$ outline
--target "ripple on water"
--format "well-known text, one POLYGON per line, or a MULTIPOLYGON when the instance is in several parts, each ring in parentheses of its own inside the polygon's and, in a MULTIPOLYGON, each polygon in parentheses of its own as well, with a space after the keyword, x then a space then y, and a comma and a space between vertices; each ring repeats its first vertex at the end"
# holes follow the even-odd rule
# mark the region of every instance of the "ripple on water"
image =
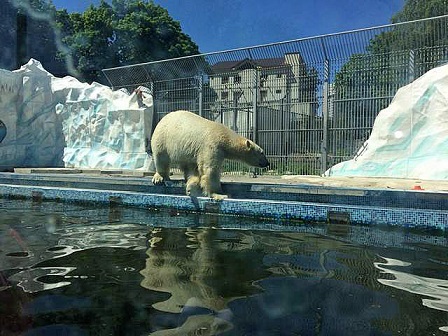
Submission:
POLYGON ((59 252, 59 251, 67 249, 67 246, 64 246, 60 245, 58 246, 54 246, 47 249, 47 251, 52 252, 59 252))
MULTIPOLYGON (((393 275, 393 279, 378 279, 378 281, 384 285, 392 287, 422 296, 422 304, 427 307, 434 309, 448 312, 448 280, 420 276, 405 272, 391 269, 388 267, 407 267, 412 265, 410 263, 395 259, 382 257, 386 262, 378 262, 374 263, 376 268, 382 271, 383 274, 389 274, 393 275)), ((441 326, 440 330, 448 332, 448 326, 441 326)))
POLYGON ((34 293, 66 286, 71 285, 71 282, 67 281, 65 276, 72 271, 76 269, 76 267, 42 267, 38 268, 26 269, 13 275, 8 279, 11 283, 15 283, 27 293, 34 293))
POLYGON ((6 256, 13 257, 25 258, 30 256, 31 254, 27 251, 18 251, 16 252, 10 252, 6 254, 6 256))

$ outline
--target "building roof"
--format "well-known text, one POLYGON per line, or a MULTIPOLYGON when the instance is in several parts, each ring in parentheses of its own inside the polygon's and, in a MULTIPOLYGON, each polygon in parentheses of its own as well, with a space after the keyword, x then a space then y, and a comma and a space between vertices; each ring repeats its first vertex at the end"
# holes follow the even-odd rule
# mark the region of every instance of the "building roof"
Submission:
POLYGON ((265 68, 275 68, 287 66, 284 58, 277 58, 255 59, 256 60, 246 58, 246 59, 234 61, 225 61, 219 62, 212 66, 211 69, 214 74, 217 74, 242 70, 246 69, 265 68))

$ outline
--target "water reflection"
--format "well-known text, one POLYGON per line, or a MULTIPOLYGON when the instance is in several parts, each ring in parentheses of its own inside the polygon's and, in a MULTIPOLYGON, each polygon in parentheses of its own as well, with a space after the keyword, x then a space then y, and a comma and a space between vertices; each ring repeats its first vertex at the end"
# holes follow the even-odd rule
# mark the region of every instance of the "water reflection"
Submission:
POLYGON ((67 274, 77 268, 71 267, 43 267, 39 268, 28 269, 15 274, 9 278, 10 281, 16 283, 18 287, 22 288, 24 292, 33 293, 54 289, 66 286, 71 284, 71 282, 65 281, 67 274))
MULTIPOLYGON (((169 335, 196 334, 212 335, 227 331, 230 335, 255 334, 288 335, 291 331, 308 334, 315 332, 329 335, 337 330, 340 334, 355 333, 359 335, 369 334, 376 329, 370 324, 376 319, 391 318, 398 309, 397 304, 386 295, 346 281, 351 278, 344 276, 348 268, 340 260, 357 263, 355 257, 334 251, 347 248, 344 243, 312 235, 221 231, 207 228, 203 229, 172 230, 164 229, 152 230, 145 268, 140 273, 145 277, 140 285, 151 290, 171 293, 169 299, 152 305, 158 310, 181 315, 175 322, 157 321, 160 325, 171 326, 169 335)), ((153 335, 168 335, 166 330, 153 333, 153 335)))
MULTIPOLYGON (((426 277, 416 275, 393 269, 394 266, 399 268, 411 266, 411 263, 405 262, 390 258, 382 257, 386 262, 378 262, 374 263, 375 267, 382 271, 385 275, 392 275, 394 279, 377 279, 382 284, 402 290, 431 298, 432 299, 422 298, 422 304, 430 308, 448 312, 448 280, 426 277)), ((448 331, 448 326, 441 326, 439 330, 448 331)))
POLYGON ((347 227, 343 233, 327 230, 324 225, 290 226, 291 231, 280 230, 277 223, 274 231, 224 229, 231 226, 254 227, 240 218, 215 216, 213 223, 198 215, 152 213, 125 208, 115 211, 62 204, 24 206, 14 202, 5 205, 0 201, 0 312, 0 334, 14 334, 171 335, 373 335, 421 335, 442 333, 447 324, 445 279, 448 271, 446 243, 443 239, 422 234, 353 226, 347 227), (398 260, 410 260, 412 267, 401 265, 398 260), (416 241, 427 242, 417 246, 416 241))
MULTIPOLYGON (((231 325, 232 313, 227 307, 228 302, 238 296, 242 297, 256 293, 258 289, 251 284, 255 281, 269 275, 262 265, 263 255, 254 250, 255 240, 249 235, 243 234, 239 237, 229 232, 221 232, 212 228, 200 229, 175 230, 159 229, 153 230, 149 240, 150 246, 147 252, 146 267, 140 272, 144 278, 141 283, 143 287, 152 290, 171 293, 168 300, 154 304, 154 308, 165 312, 181 314, 182 323, 170 331, 182 335, 194 330, 213 334, 230 329, 231 325)), ((154 335, 164 334, 164 332, 158 332, 154 335)))

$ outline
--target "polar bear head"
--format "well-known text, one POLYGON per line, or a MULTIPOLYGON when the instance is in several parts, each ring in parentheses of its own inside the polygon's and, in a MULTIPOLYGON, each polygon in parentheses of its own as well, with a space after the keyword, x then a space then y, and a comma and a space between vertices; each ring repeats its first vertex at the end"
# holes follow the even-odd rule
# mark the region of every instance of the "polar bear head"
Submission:
POLYGON ((243 158, 244 162, 252 166, 257 167, 264 168, 269 166, 269 161, 268 161, 262 148, 252 141, 248 139, 245 140, 245 145, 244 156, 243 158))

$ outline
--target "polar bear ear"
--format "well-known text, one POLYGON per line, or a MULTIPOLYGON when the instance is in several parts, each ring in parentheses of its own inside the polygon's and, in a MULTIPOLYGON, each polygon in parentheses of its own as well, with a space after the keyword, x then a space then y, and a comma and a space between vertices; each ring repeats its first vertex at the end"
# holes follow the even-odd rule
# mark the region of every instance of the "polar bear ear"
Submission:
POLYGON ((251 144, 250 140, 246 140, 246 146, 247 148, 251 148, 251 144))

